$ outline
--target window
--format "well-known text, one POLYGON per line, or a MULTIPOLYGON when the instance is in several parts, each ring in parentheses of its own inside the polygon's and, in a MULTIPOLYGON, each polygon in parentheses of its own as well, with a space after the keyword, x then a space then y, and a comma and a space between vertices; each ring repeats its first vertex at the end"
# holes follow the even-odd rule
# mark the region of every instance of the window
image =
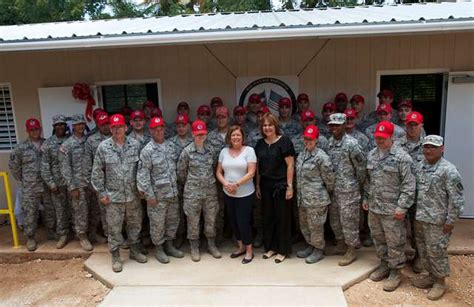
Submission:
POLYGON ((442 117, 443 95, 443 91, 444 73, 435 73, 433 74, 421 74, 399 75, 382 75, 380 81, 380 90, 385 89, 391 89, 394 93, 394 102, 392 107, 396 109, 399 99, 406 98, 412 99, 413 106, 413 110, 421 113, 424 117, 424 128, 427 134, 440 134, 442 117))
POLYGON ((141 109, 145 101, 150 100, 154 102, 159 107, 158 84, 156 83, 135 83, 133 84, 123 84, 101 85, 101 91, 102 103, 104 108, 109 114, 113 113, 117 113, 121 111, 122 107, 126 106, 134 110, 141 109))
POLYGON ((0 84, 0 150, 11 150, 15 147, 17 143, 15 127, 15 123, 12 105, 10 84, 0 84))

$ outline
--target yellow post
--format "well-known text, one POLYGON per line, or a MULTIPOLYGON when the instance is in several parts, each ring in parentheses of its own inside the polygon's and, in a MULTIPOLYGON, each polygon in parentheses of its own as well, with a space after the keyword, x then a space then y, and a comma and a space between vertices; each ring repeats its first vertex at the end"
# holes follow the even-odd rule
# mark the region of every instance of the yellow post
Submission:
POLYGON ((20 247, 19 243, 18 236, 16 221, 14 213, 14 208, 11 195, 11 190, 8 178, 8 173, 6 172, 0 172, 0 176, 2 176, 4 181, 5 190, 7 201, 7 205, 8 209, 6 210, 0 210, 0 214, 8 214, 10 218, 10 221, 12 233, 13 238, 14 248, 18 248, 20 247))

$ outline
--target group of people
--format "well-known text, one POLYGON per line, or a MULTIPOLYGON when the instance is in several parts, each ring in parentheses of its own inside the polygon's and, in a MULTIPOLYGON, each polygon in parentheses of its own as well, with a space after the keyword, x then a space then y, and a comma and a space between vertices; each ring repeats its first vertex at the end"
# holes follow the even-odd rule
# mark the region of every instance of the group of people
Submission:
POLYGON ((224 237, 226 226, 230 226, 238 247, 229 257, 242 257, 242 264, 250 263, 254 257, 254 247, 264 245, 263 259, 274 258, 275 263, 282 263, 292 252, 292 235, 301 233, 307 246, 295 254, 309 264, 316 263, 329 254, 343 255, 338 264, 343 267, 357 260, 357 248, 373 244, 382 264, 369 277, 376 282, 385 279, 384 290, 393 292, 400 284, 400 270, 408 260, 413 261, 413 270, 421 274, 411 282, 419 288, 432 288, 428 295, 429 299, 439 299, 446 290, 445 279, 449 274, 447 247, 454 224, 462 212, 464 201, 462 179, 455 166, 443 158, 443 137, 425 134, 422 114, 414 110, 410 99, 401 99, 393 116, 393 92, 385 90, 379 93, 379 103, 375 112, 366 114, 364 97, 356 94, 349 100, 346 94, 338 93, 333 101, 323 105, 321 120, 312 112, 308 95, 299 94, 295 108, 290 98, 281 98, 278 104, 278 115, 273 115, 258 94, 249 95, 247 107, 235 106, 232 120, 228 109, 219 97, 212 98, 210 105, 199 105, 196 121, 190 122, 190 108, 186 102, 178 103, 175 121, 168 125, 153 102, 145 102, 143 110, 128 110, 111 116, 101 109, 94 110, 96 129, 86 134, 86 122, 82 114, 71 116, 72 131, 68 134, 66 116, 53 116, 53 135, 45 141, 40 122, 33 118, 27 120, 26 129, 29 137, 11 153, 10 168, 13 175, 20 182, 28 250, 33 251, 38 247, 35 239, 40 203, 44 208, 44 221, 50 238, 58 238, 57 249, 67 244, 71 227, 84 250, 93 250, 93 243, 108 241, 114 273, 122 271, 120 248, 126 244, 130 249, 129 257, 140 263, 147 263, 147 241, 154 245, 156 259, 161 263, 169 263, 169 257, 185 257, 180 248, 185 235, 189 241, 192 261, 200 261, 200 234, 207 238, 207 250, 215 258, 223 257, 218 248, 224 237), (328 220, 336 243, 332 249, 326 249, 325 225, 328 220))

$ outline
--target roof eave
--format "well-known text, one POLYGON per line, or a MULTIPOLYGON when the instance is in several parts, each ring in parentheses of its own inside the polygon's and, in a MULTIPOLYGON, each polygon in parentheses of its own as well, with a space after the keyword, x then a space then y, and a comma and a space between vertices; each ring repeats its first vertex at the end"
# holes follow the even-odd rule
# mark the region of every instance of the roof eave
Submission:
POLYGON ((433 22, 419 21, 415 23, 376 24, 298 27, 264 29, 260 28, 226 31, 201 31, 182 33, 165 33, 138 35, 126 35, 101 37, 45 40, 0 43, 0 52, 30 51, 76 49, 123 47, 180 44, 196 44, 203 43, 269 40, 314 37, 335 37, 358 36, 413 34, 460 31, 474 31, 474 19, 457 21, 441 21, 433 22))

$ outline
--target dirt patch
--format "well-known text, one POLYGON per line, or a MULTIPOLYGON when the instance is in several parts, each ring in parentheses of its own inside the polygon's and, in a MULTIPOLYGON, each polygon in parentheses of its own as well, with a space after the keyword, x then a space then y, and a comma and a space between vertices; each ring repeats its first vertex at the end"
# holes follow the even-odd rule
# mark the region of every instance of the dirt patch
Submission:
POLYGON ((103 300, 110 290, 97 280, 93 279, 91 275, 83 269, 84 259, 74 259, 58 261, 40 259, 19 264, 0 264, 0 305, 13 306, 25 305, 76 306, 96 306, 103 300))
POLYGON ((383 282, 374 282, 368 279, 353 286, 344 292, 348 305, 352 307, 359 306, 388 306, 392 305, 403 306, 419 305, 428 306, 471 306, 474 302, 474 257, 472 256, 450 256, 451 275, 447 280, 448 289, 446 294, 438 301, 431 301, 426 297, 428 290, 418 289, 411 285, 409 278, 415 275, 408 266, 402 270, 403 276, 401 286, 395 291, 391 293, 383 291, 383 282))

